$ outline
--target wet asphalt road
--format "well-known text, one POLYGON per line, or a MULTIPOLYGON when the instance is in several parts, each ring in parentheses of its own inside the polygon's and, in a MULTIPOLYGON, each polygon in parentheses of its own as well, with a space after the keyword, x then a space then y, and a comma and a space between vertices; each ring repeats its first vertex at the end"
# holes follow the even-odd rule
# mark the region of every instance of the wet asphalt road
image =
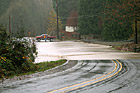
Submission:
MULTIPOLYGON (((66 58, 70 60, 77 60, 75 65, 71 68, 66 69, 60 68, 61 69, 58 73, 48 74, 44 75, 33 78, 29 78, 24 80, 19 80, 8 83, 0 84, 0 93, 52 93, 66 92, 75 93, 140 93, 140 61, 139 57, 140 58, 139 54, 135 53, 127 53, 121 52, 113 49, 112 50, 110 46, 106 46, 94 44, 87 44, 80 42, 60 42, 48 43, 40 42, 42 43, 37 43, 39 53, 39 57, 36 59, 36 63, 37 62, 44 60, 44 61, 48 58, 50 60, 55 60, 63 58, 66 58), (119 61, 121 65, 115 60, 114 61, 111 59, 121 59, 119 61), (122 69, 121 67, 122 64, 122 69)), ((74 61, 70 61, 68 62, 72 62, 74 61)))
POLYGON ((117 66, 118 70, 114 70, 116 66, 115 67, 115 63, 111 60, 85 60, 83 61, 78 61, 76 65, 73 67, 64 71, 48 75, 41 76, 36 78, 32 78, 24 80, 21 80, 5 84, 1 84, 0 87, 0 93, 60 93, 64 91, 68 92, 73 93, 140 93, 140 60, 119 60, 123 66, 121 70, 120 69, 120 66, 117 66), (85 84, 79 87, 79 84, 85 83, 83 82, 89 82, 89 84, 85 85, 85 84), (98 82, 94 81, 94 79, 97 79, 98 82), (105 77, 104 75, 110 75, 105 77), (71 90, 70 86, 73 86, 71 90), (68 91, 66 90, 64 90, 68 88, 68 91), (121 71, 119 72, 118 72, 119 70, 121 71), (75 85, 77 85, 78 83, 78 86, 75 85))

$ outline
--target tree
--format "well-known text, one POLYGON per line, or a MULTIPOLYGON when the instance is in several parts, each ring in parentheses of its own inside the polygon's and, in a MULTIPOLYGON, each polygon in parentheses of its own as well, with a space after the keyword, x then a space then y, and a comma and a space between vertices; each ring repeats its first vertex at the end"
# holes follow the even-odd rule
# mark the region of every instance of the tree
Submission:
POLYGON ((32 42, 30 42, 25 39, 24 40, 22 39, 18 39, 20 38, 16 39, 16 37, 14 40, 10 39, 9 41, 9 38, 6 32, 6 30, 4 26, 0 25, 0 47, 1 45, 0 52, 0 78, 3 78, 5 76, 9 76, 14 74, 18 74, 22 72, 27 72, 27 71, 35 69, 33 66, 33 61, 34 63, 35 56, 37 53, 36 51, 36 47, 34 41, 32 42))
POLYGON ((120 40, 127 39, 131 36, 133 32, 132 29, 133 31, 132 24, 133 24, 135 19, 137 18, 135 17, 140 17, 140 13, 139 9, 140 11, 140 7, 137 3, 136 5, 136 0, 115 0, 111 1, 107 1, 105 5, 103 20, 104 18, 104 28, 105 28, 102 34, 104 39, 107 40, 112 40, 107 37, 109 37, 114 38, 114 41, 116 37, 118 39, 120 40), (111 27, 113 31, 109 31, 110 28, 111 30, 111 27), (117 33, 118 33, 118 35, 113 35, 117 33))
POLYGON ((0 15, 1 13, 0 17, 5 11, 6 13, 7 8, 8 9, 11 2, 11 0, 0 0, 1 4, 0 2, 0 15))
POLYGON ((78 21, 78 13, 76 11, 72 11, 70 14, 70 16, 68 18, 66 25, 69 26, 77 27, 78 21))
POLYGON ((133 32, 132 25, 137 18, 140 18, 140 4, 139 0, 102 0, 79 0, 79 22, 78 20, 79 32, 82 34, 100 34, 104 40, 111 41, 126 40, 131 36, 133 32))
POLYGON ((20 29, 21 17, 22 15, 22 19, 24 22, 24 26, 26 27, 27 31, 26 33, 25 31, 25 36, 28 36, 28 32, 31 32, 31 36, 33 36, 41 34, 46 32, 47 20, 50 10, 54 9, 53 8, 52 4, 52 0, 0 0, 0 24, 2 24, 6 26, 8 29, 9 22, 8 24, 9 14, 11 17, 11 31, 13 34, 14 35, 18 32, 16 31, 20 32, 19 27, 20 29))
MULTIPOLYGON (((57 27, 56 13, 52 10, 49 14, 48 21, 47 34, 52 35, 56 36, 54 35, 56 35, 57 27)), ((62 23, 60 19, 59 20, 58 24, 59 22, 59 29, 62 29, 62 23)))
MULTIPOLYGON (((69 16, 72 11, 78 11, 78 6, 77 8, 78 4, 78 0, 58 0, 58 8, 59 14, 58 14, 60 18, 61 19, 63 24, 66 25, 66 22, 69 16)), ((56 10, 56 0, 53 0, 54 9, 56 10)))
POLYGON ((79 0, 79 11, 78 9, 79 13, 79 22, 78 20, 79 26, 78 24, 79 28, 79 32, 82 34, 100 34, 101 32, 102 21, 101 16, 103 15, 101 15, 103 8, 103 2, 105 1, 101 0, 79 0))

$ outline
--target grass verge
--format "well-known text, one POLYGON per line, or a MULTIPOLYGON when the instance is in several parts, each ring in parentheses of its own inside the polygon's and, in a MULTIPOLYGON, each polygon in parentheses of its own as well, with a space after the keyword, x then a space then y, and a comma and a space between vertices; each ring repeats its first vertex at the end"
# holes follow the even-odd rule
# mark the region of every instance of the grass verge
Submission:
MULTIPOLYGON (((35 69, 34 70, 30 70, 30 71, 17 74, 15 74, 4 78, 14 78, 12 77, 17 76, 28 75, 33 74, 39 72, 41 72, 54 68, 63 64, 68 60, 59 60, 57 61, 45 62, 33 64, 33 66, 35 69)), ((1 77, 0 79, 1 81, 1 77)))
POLYGON ((65 60, 57 60, 59 61, 55 61, 47 62, 39 63, 35 64, 37 67, 38 68, 37 71, 40 72, 51 69, 57 66, 59 66, 65 63, 67 61, 65 60))

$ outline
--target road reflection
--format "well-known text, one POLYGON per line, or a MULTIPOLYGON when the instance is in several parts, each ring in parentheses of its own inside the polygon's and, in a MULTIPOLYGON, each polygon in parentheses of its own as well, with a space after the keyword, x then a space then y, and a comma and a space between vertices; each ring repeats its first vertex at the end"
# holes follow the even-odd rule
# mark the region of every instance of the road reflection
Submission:
POLYGON ((111 48, 113 47, 109 46, 96 44, 92 44, 80 42, 68 41, 64 41, 62 42, 36 42, 38 54, 38 56, 35 61, 35 62, 52 61, 58 60, 60 59, 77 60, 95 60, 112 59, 140 59, 140 53, 124 52, 122 52, 111 48))

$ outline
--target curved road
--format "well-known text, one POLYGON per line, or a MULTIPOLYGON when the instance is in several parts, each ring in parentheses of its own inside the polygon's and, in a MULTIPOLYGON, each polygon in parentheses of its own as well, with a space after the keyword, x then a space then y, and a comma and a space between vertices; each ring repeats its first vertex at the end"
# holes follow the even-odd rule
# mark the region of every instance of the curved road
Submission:
MULTIPOLYGON (((60 93, 74 91, 80 88, 81 88, 91 85, 95 84, 99 82, 101 82, 105 80, 113 77, 119 73, 119 71, 120 73, 122 69, 122 65, 118 60, 114 61, 113 59, 114 65, 114 69, 110 72, 103 73, 105 74, 98 77, 97 76, 93 78, 93 76, 91 80, 86 81, 72 85, 62 88, 58 89, 48 92, 49 93, 60 93)), ((93 72, 94 71, 96 70, 93 70, 93 68, 97 67, 94 65, 92 68, 93 72)), ((88 72, 91 71, 91 69, 89 70, 88 68, 88 72)), ((106 70, 102 71, 100 72, 102 73, 106 70)), ((108 66, 102 65, 106 67, 108 66)), ((100 70, 102 70, 101 68, 100 70)), ((85 76, 87 76, 86 74, 85 76)))
POLYGON ((92 92, 99 93, 139 93, 140 91, 140 68, 139 70, 140 62, 137 60, 112 60, 86 60, 84 61, 78 61, 78 63, 73 67, 62 72, 60 72, 53 74, 41 76, 36 78, 32 78, 27 80, 22 80, 5 84, 1 84, 0 89, 0 93, 61 93, 65 92, 80 93, 94 93, 92 92))
POLYGON ((62 93, 66 92, 75 93, 140 93, 140 53, 122 52, 113 49, 109 46, 100 45, 96 44, 90 44, 79 42, 49 42, 45 43, 43 42, 39 42, 41 43, 37 43, 37 44, 39 55, 36 60, 36 62, 51 60, 55 60, 63 58, 66 58, 70 60, 67 64, 72 64, 72 66, 66 69, 66 64, 60 67, 61 68, 56 68, 48 73, 44 72, 33 75, 34 76, 30 75, 29 78, 22 80, 15 80, 11 81, 11 80, 4 81, 4 83, 0 83, 0 93, 62 93), (120 60, 115 60, 115 59, 119 59, 120 60), (76 60, 74 61, 71 60, 76 60))

